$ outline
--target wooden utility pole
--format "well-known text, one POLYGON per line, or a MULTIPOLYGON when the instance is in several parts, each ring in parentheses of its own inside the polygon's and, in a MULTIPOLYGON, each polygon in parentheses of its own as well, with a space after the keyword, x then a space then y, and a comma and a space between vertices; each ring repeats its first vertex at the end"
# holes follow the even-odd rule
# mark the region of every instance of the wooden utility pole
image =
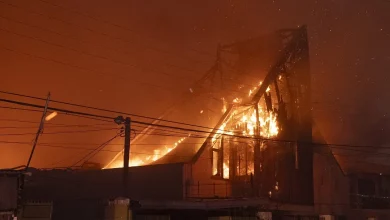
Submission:
POLYGON ((130 151, 130 135, 131 129, 130 124, 131 126, 131 120, 129 117, 123 118, 123 116, 119 116, 114 119, 115 123, 119 125, 124 124, 125 126, 125 135, 124 146, 123 167, 123 195, 122 195, 125 199, 129 201, 128 208, 129 208, 126 212, 126 220, 132 219, 131 216, 132 215, 130 210, 131 206, 131 201, 129 197, 128 188, 129 165, 130 151))
POLYGON ((124 161, 123 172, 124 170, 123 177, 123 183, 124 195, 127 199, 128 193, 128 173, 129 167, 130 149, 130 131, 131 131, 130 127, 131 121, 129 117, 126 117, 125 121, 124 119, 125 131, 124 152, 124 161))
POLYGON ((47 96, 46 102, 43 113, 41 119, 39 127, 35 137, 33 145, 32 150, 29 157, 25 170, 27 170, 29 167, 35 150, 38 140, 39 137, 43 130, 43 127, 46 114, 48 106, 48 104, 50 100, 50 93, 48 93, 48 98, 47 96))

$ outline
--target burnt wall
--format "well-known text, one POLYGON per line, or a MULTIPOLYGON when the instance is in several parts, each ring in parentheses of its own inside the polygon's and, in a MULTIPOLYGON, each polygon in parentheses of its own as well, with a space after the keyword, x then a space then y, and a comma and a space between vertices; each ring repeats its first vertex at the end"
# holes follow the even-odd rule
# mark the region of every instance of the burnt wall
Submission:
POLYGON ((313 148, 312 127, 311 100, 311 82, 309 52, 306 27, 303 27, 298 30, 293 31, 290 34, 292 38, 286 46, 286 50, 282 54, 280 61, 283 61, 278 68, 275 68, 275 73, 282 75, 274 84, 279 88, 280 94, 278 108, 278 120, 280 132, 275 140, 265 139, 264 144, 266 147, 261 154, 261 190, 263 195, 270 194, 272 199, 293 203, 302 204, 313 204, 313 148))
POLYGON ((202 151, 197 160, 192 163, 185 164, 185 192, 187 199, 192 197, 197 198, 226 197, 231 197, 231 185, 229 181, 222 178, 213 176, 212 167, 212 153, 210 144, 205 144, 202 149, 202 151))

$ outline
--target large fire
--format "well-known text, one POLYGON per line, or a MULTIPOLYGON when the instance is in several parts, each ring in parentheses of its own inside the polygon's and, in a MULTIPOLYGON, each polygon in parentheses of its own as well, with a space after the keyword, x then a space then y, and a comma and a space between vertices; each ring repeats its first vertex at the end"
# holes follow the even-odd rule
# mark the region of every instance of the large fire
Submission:
MULTIPOLYGON (((257 131, 261 138, 271 138, 277 136, 279 131, 276 112, 267 110, 264 104, 258 103, 256 107, 253 105, 246 105, 242 103, 249 98, 254 95, 261 85, 261 81, 258 86, 252 87, 248 92, 248 97, 243 98, 239 97, 234 98, 231 102, 233 108, 228 117, 220 126, 212 137, 213 146, 218 143, 221 144, 221 138, 225 135, 231 137, 238 133, 239 136, 256 137, 257 131), (258 130, 255 128, 258 124, 258 130)), ((154 150, 152 154, 132 153, 136 156, 131 156, 129 164, 131 167, 147 165, 163 157, 174 149, 188 137, 183 137, 177 141, 170 147, 165 146, 161 148, 154 150)), ((223 158, 222 168, 222 172, 221 176, 225 179, 229 179, 230 171, 229 160, 228 156, 223 158)), ((113 168, 123 167, 123 161, 119 160, 109 166, 113 168)), ((223 105, 222 111, 224 114, 227 110, 227 100, 222 97, 223 105)), ((246 166, 246 175, 253 173, 253 166, 246 166)), ((218 167, 213 166, 213 174, 217 176, 218 167)), ((266 93, 270 94, 271 88, 267 86, 266 93)), ((238 173, 242 167, 237 166, 238 173)), ((201 109, 201 114, 204 112, 201 109)))
MULTIPOLYGON (((278 136, 279 130, 276 112, 266 110, 265 106, 258 103, 257 110, 256 110, 255 106, 247 107, 249 106, 241 105, 243 98, 236 98, 232 100, 232 104, 238 106, 234 106, 232 111, 229 116, 221 125, 213 136, 212 139, 213 146, 218 139, 222 137, 222 135, 226 135, 230 136, 236 133, 241 136, 254 137, 256 136, 256 127, 258 123, 259 133, 260 137, 266 138, 270 138, 278 136), (255 116, 258 115, 258 118, 255 116)), ((223 178, 228 179, 229 177, 229 159, 224 157, 222 173, 223 178)), ((256 86, 248 91, 249 98, 260 88, 256 86)), ((213 167, 213 174, 216 175, 218 171, 217 172, 218 167, 213 167)), ((266 92, 268 95, 271 91, 271 87, 267 87, 266 92)), ((225 99, 224 99, 223 113, 226 109, 225 99)), ((253 173, 253 169, 249 168, 247 172, 249 173, 253 173)), ((262 83, 261 81, 259 87, 262 83)))

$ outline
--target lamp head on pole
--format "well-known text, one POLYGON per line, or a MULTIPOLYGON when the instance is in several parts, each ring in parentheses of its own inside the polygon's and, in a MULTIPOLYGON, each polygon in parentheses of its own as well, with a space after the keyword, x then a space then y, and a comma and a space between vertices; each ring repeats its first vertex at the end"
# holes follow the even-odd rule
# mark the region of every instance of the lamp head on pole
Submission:
POLYGON ((45 117, 45 121, 49 121, 55 117, 56 117, 58 113, 54 111, 55 112, 53 112, 45 117))
POLYGON ((115 123, 119 125, 123 123, 124 123, 125 119, 124 120, 123 116, 119 116, 115 118, 114 121, 115 123))

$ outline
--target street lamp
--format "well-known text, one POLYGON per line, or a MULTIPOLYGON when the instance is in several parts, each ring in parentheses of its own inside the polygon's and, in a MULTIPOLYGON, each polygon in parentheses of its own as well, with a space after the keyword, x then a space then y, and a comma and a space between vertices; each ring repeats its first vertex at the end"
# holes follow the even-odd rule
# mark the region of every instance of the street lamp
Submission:
POLYGON ((52 119, 57 116, 58 113, 56 112, 52 112, 52 113, 48 115, 45 117, 45 121, 48 121, 52 119))
POLYGON ((114 121, 117 125, 123 124, 125 121, 125 120, 123 116, 119 116, 115 118, 114 121))

